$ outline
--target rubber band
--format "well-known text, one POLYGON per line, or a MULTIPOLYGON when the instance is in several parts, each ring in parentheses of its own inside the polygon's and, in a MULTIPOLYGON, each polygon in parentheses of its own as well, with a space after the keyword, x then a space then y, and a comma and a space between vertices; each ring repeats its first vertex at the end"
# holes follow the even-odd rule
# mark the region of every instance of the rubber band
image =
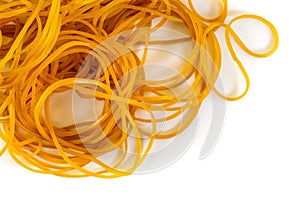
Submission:
POLYGON ((279 38, 275 27, 264 18, 249 14, 236 17, 227 23, 225 21, 228 15, 228 0, 219 0, 220 13, 212 18, 207 18, 198 13, 192 1, 188 0, 188 6, 179 0, 90 0, 86 1, 74 0, 42 0, 38 1, 24 0, 7 2, 2 0, 0 4, 0 123, 4 126, 0 130, 0 138, 5 144, 0 150, 0 156, 7 151, 18 164, 32 172, 68 177, 83 177, 92 176, 102 178, 113 178, 130 175, 139 167, 151 152, 156 141, 175 137, 186 129, 194 119, 198 112, 202 103, 212 91, 224 99, 232 101, 240 99, 246 95, 250 86, 250 79, 232 44, 233 39, 242 50, 252 56, 260 58, 272 55, 277 50, 279 38), (160 80, 151 80, 147 78, 145 67, 153 46, 176 45, 184 42, 192 42, 192 48, 189 56, 175 75, 167 76, 160 80), (78 121, 62 126, 56 125, 52 119, 51 99, 56 95, 72 91, 73 98, 92 99, 103 104, 95 120, 78 121), (235 96, 228 96, 220 92, 215 85, 220 75, 222 68, 222 55, 220 43, 215 31, 223 29, 228 51, 246 80, 246 90, 235 96), (249 49, 232 27, 235 22, 245 19, 253 19, 265 24, 271 31, 273 38, 273 46, 266 52, 256 52, 249 49), (189 30, 189 35, 170 39, 152 39, 151 35, 165 26, 168 21, 179 24, 189 30), (176 124, 167 129, 158 129, 159 123, 171 124, 177 120, 176 124), (154 113, 163 111, 167 116, 157 117, 154 113), (138 47, 141 55, 132 47, 138 47))

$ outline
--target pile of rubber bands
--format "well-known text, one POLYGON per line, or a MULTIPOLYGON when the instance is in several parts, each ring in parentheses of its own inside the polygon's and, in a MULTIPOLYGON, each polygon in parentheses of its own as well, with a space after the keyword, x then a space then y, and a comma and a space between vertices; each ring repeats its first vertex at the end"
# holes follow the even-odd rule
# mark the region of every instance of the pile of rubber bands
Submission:
POLYGON ((221 0, 217 6, 221 7, 219 15, 213 18, 202 17, 197 11, 191 0, 186 4, 179 0, 0 0, 0 125, 0 137, 4 144, 0 152, 0 156, 7 151, 18 164, 35 172, 67 177, 77 177, 92 176, 106 178, 120 177, 131 174, 143 163, 156 141, 175 137, 188 127, 197 114, 204 99, 213 91, 227 100, 236 100, 241 98, 247 93, 249 86, 249 78, 232 45, 233 40, 247 53, 256 57, 266 57, 274 53, 278 45, 278 35, 273 25, 265 19, 255 15, 241 15, 225 23, 228 14, 227 1, 221 0), (184 25, 189 32, 189 38, 194 41, 190 55, 177 74, 160 80, 149 80, 143 67, 146 62, 152 45, 156 43, 179 43, 181 39, 166 41, 153 41, 150 36, 170 21, 184 25), (94 99, 104 106, 95 120, 75 122, 64 126, 57 126, 53 123, 50 106, 52 95, 71 91, 82 99, 94 99), (215 85, 222 67, 222 51, 216 32, 220 28, 224 30, 224 34, 228 51, 244 76, 247 84, 245 91, 238 96, 227 96, 216 89, 215 85), (243 19, 252 19, 260 21, 270 28, 273 35, 273 46, 268 52, 260 53, 251 51, 243 42, 232 27, 232 23, 243 19), (184 119, 166 129, 158 130, 158 123, 168 123, 180 116, 184 119), (137 44, 142 47, 142 55, 129 48, 137 44), (154 113, 162 110, 167 114, 163 117, 157 117, 154 113), (184 84, 189 80, 190 84, 184 84))

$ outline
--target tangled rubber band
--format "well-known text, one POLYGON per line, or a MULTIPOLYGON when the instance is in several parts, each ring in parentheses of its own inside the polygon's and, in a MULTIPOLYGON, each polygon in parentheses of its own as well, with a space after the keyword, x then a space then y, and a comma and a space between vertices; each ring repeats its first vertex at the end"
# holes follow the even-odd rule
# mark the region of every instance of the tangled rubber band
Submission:
POLYGON ((254 57, 267 57, 274 53, 278 46, 278 35, 275 27, 267 20, 259 16, 247 14, 232 19, 229 23, 225 23, 228 13, 227 0, 220 0, 221 11, 215 18, 208 18, 200 15, 194 6, 192 0, 188 0, 188 6, 179 0, 41 0, 37 1, 27 0, 0 0, 0 125, 0 137, 5 143, 0 152, 0 156, 7 151, 16 162, 27 169, 35 172, 66 177, 81 177, 92 176, 104 178, 113 178, 132 174, 143 162, 151 151, 156 140, 176 137, 189 126, 197 114, 203 101, 212 91, 226 100, 238 100, 246 95, 250 84, 249 77, 232 44, 233 39, 242 50, 254 57), (194 42, 189 56, 176 75, 168 76, 160 80, 148 80, 145 66, 153 45, 176 44, 189 40, 194 42), (54 125, 51 114, 51 97, 72 90, 72 95, 82 99, 94 99, 104 106, 95 120, 79 121, 63 126, 54 125), (235 96, 228 96, 217 89, 215 85, 222 68, 222 59, 221 46, 215 32, 223 27, 228 51, 244 76, 246 83, 245 91, 235 96), (271 30, 273 37, 273 47, 265 53, 254 52, 242 41, 232 26, 236 21, 250 19, 260 21, 271 30), (167 40, 151 39, 152 34, 162 29, 168 21, 180 24, 188 30, 189 36, 167 40), (182 119, 168 129, 158 129, 158 123, 170 123, 178 118, 182 119), (141 46, 142 55, 133 50, 133 46, 141 46), (165 117, 156 117, 155 112, 166 112, 165 117), (104 159, 105 154, 110 156, 109 162, 104 159), (188 79, 193 81, 187 84, 188 79))

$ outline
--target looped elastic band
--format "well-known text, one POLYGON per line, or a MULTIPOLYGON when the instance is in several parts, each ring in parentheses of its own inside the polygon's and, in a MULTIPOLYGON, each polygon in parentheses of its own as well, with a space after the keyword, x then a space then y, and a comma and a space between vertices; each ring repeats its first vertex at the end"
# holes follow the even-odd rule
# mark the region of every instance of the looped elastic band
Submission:
POLYGON ((243 50, 250 55, 258 58, 262 58, 270 56, 277 50, 279 43, 279 38, 278 33, 276 29, 272 23, 265 19, 261 17, 256 15, 246 14, 247 15, 242 15, 235 18, 231 20, 228 24, 222 23, 215 23, 210 25, 206 30, 204 34, 205 39, 209 33, 217 30, 218 28, 223 27, 225 28, 225 38, 227 47, 234 61, 239 68, 245 80, 246 85, 244 91, 240 95, 234 96, 228 96, 222 93, 214 86, 215 80, 211 81, 208 77, 208 83, 213 91, 220 97, 226 100, 231 101, 239 100, 245 96, 249 90, 250 86, 250 79, 248 74, 242 63, 238 57, 232 45, 231 36, 239 46, 243 50), (236 32, 232 29, 232 25, 236 22, 243 19, 253 19, 261 22, 265 24, 270 30, 272 34, 273 39, 273 43, 271 48, 267 52, 261 53, 250 50, 240 38, 236 32))

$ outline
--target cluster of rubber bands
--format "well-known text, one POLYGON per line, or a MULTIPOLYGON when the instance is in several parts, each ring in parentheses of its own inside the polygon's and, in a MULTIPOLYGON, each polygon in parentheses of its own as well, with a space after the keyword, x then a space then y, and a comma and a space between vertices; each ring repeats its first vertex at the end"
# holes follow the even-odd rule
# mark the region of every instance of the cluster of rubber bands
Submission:
POLYGON ((273 25, 265 19, 255 15, 240 15, 226 24, 227 13, 227 0, 220 0, 220 14, 214 18, 206 18, 200 15, 193 6, 192 0, 188 0, 188 6, 179 0, 0 0, 0 122, 3 126, 0 130, 0 137, 5 143, 0 152, 0 156, 7 151, 16 162, 31 171, 67 177, 79 177, 92 176, 106 178, 120 177, 131 174, 139 167, 151 150, 155 140, 175 137, 189 126, 197 114, 201 104, 212 90, 225 99, 230 100, 240 99, 246 94, 249 87, 249 78, 232 45, 232 39, 247 53, 256 57, 266 57, 274 53, 278 44, 278 35, 273 25), (175 43, 179 41, 151 41, 150 35, 164 26, 169 21, 182 24, 188 29, 190 38, 194 41, 189 58, 180 69, 179 74, 160 80, 148 80, 142 67, 146 62, 151 44, 168 42, 175 43), (103 109, 95 121, 79 122, 60 127, 53 124, 51 117, 50 101, 52 95, 70 90, 85 99, 93 98, 103 103, 103 109), (224 28, 228 50, 244 76, 247 84, 245 92, 235 97, 228 97, 217 90, 214 86, 222 66, 221 47, 215 32, 220 28, 224 28), (252 19, 260 21, 270 28, 274 38, 274 46, 266 53, 257 53, 250 50, 242 41, 231 25, 240 19, 252 19), (157 123, 168 122, 185 113, 186 118, 176 125, 166 130, 157 130, 157 123), (128 47, 134 45, 143 45, 142 57, 128 47), (168 115, 162 118, 155 117, 154 112, 163 109, 168 115), (112 159, 108 163, 100 158, 108 154, 112 159), (189 87, 182 87, 187 80, 193 80, 189 87), (210 65, 209 58, 214 64, 213 70, 210 65), (137 112, 145 112, 144 116, 138 115, 137 112), (180 90, 180 94, 173 92, 180 90))

